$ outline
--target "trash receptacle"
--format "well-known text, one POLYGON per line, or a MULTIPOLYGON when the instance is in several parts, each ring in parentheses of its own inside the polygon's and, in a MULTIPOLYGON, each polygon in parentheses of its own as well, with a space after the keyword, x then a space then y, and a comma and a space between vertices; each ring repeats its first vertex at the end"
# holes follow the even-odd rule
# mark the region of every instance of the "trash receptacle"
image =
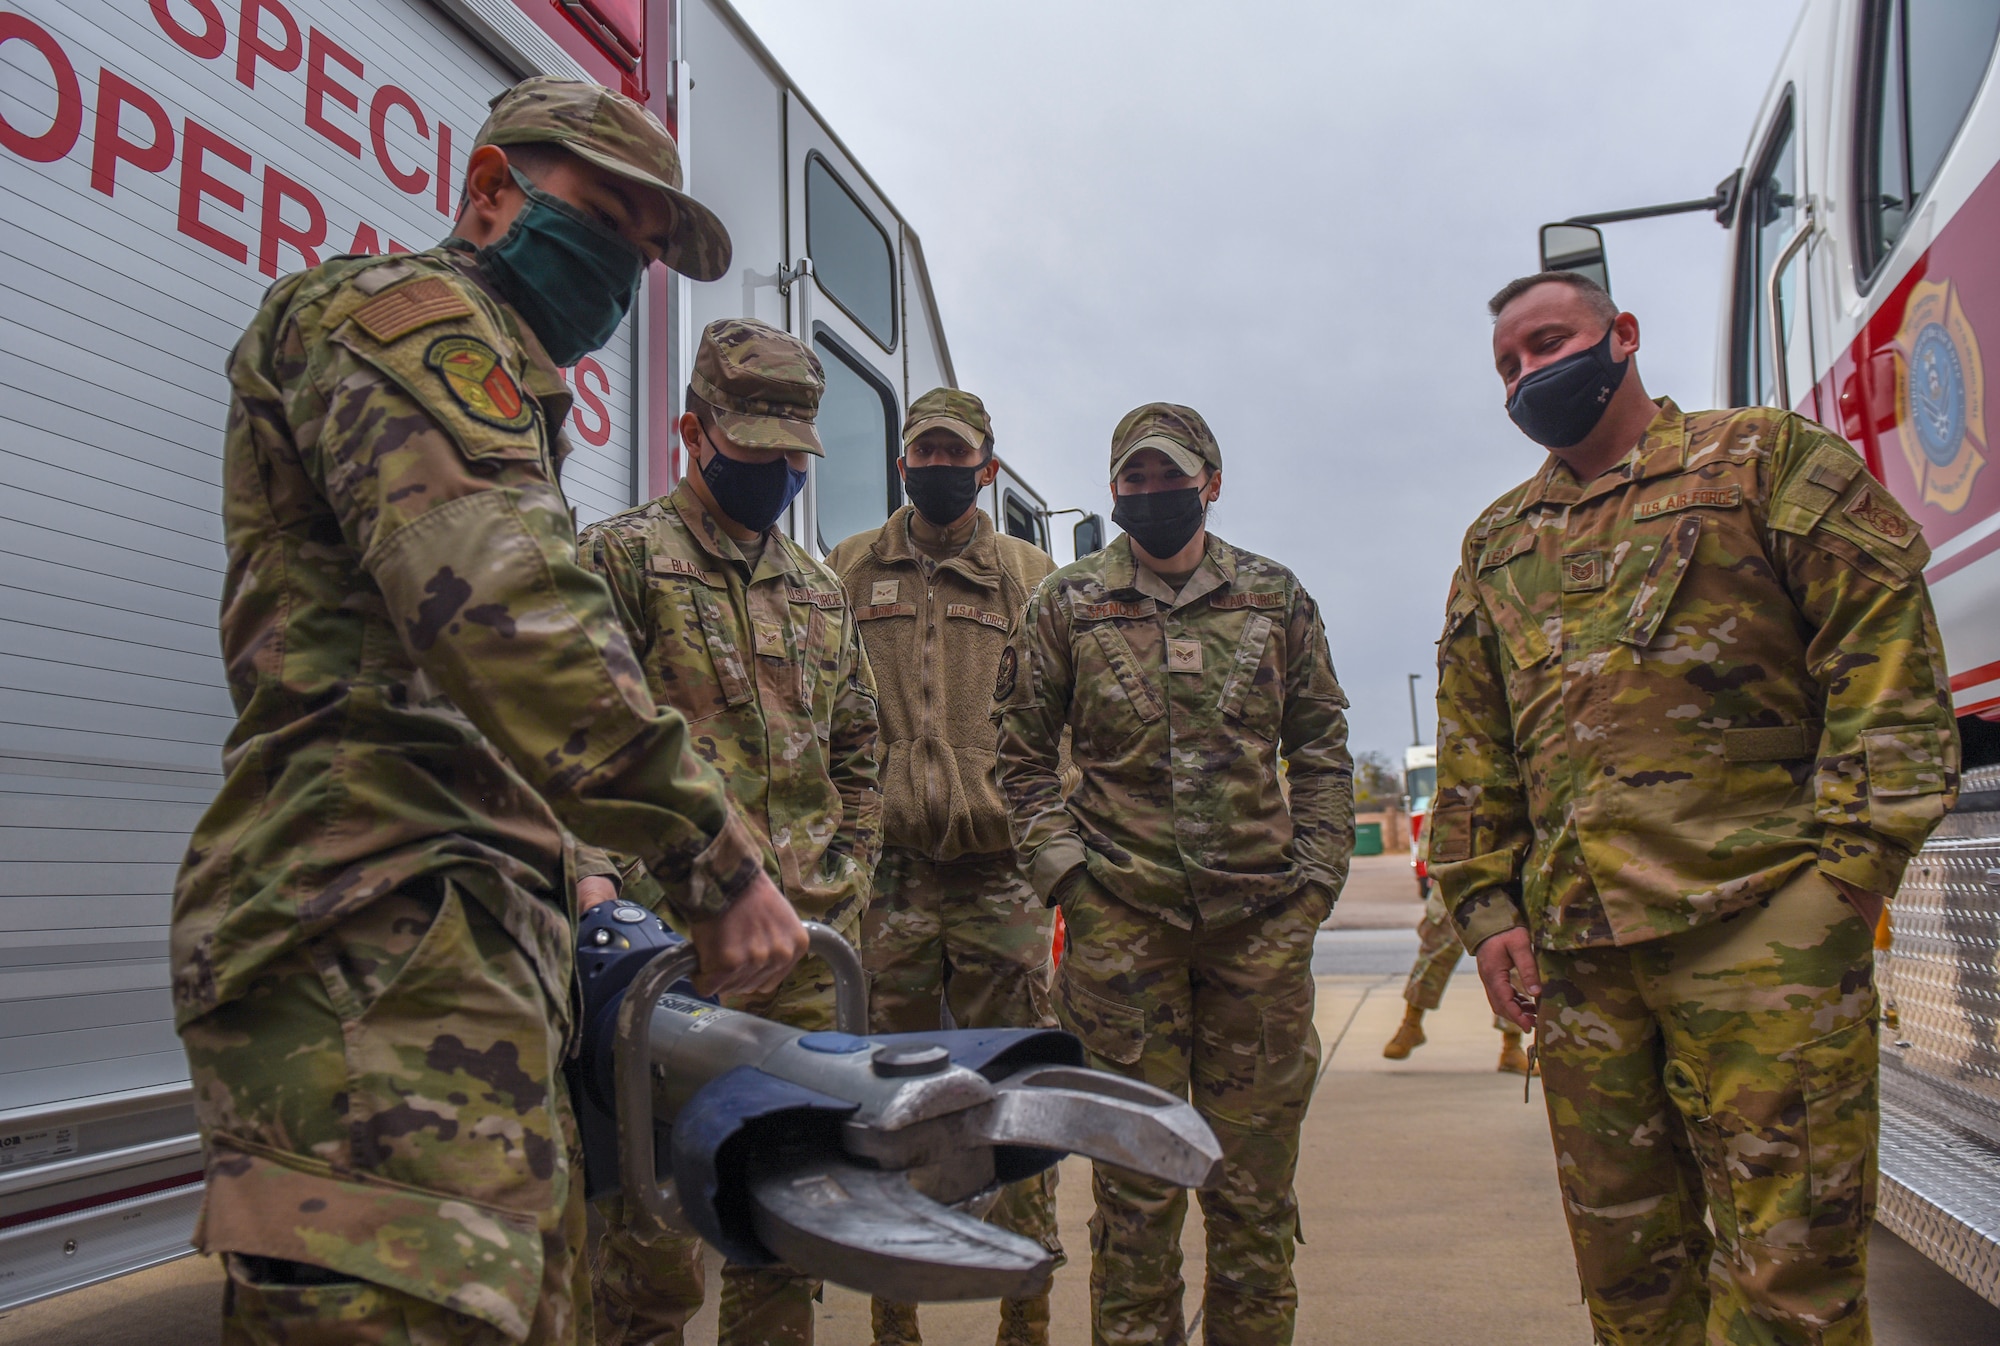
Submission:
POLYGON ((1382 824, 1378 822, 1364 822, 1356 824, 1354 854, 1364 856, 1381 855, 1384 851, 1382 824))

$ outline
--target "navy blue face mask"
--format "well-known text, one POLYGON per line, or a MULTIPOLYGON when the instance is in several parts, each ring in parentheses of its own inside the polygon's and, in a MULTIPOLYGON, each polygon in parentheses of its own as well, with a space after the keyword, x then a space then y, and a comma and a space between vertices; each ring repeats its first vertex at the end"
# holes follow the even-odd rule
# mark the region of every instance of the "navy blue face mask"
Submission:
POLYGON ((1506 406, 1511 420, 1532 440, 1550 449, 1570 448, 1585 440, 1602 418, 1629 367, 1629 360, 1613 362, 1610 352, 1612 329, 1608 328, 1602 340, 1591 347, 1550 364, 1521 379, 1506 406))
POLYGON ((535 187, 518 169, 509 170, 528 199, 503 238, 477 251, 478 261, 504 297, 536 335, 556 364, 565 368, 608 342, 630 309, 648 263, 644 252, 570 204, 535 187))
POLYGON ((718 450, 701 469, 702 477, 718 507, 736 524, 760 533, 770 528, 803 488, 808 476, 806 471, 792 468, 783 456, 764 462, 748 462, 729 458, 718 450))

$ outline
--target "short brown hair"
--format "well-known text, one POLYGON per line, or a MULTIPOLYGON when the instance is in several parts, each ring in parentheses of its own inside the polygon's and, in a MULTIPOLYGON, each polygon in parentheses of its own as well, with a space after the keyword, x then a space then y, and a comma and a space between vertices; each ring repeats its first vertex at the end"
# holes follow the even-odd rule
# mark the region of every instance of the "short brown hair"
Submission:
POLYGON ((1515 279, 1500 289, 1488 302, 1489 314, 1496 320, 1508 305, 1528 291, 1543 284, 1554 283, 1566 285, 1582 295, 1593 312, 1608 323, 1616 319, 1620 310, 1605 288, 1581 272, 1566 270, 1550 270, 1515 279))

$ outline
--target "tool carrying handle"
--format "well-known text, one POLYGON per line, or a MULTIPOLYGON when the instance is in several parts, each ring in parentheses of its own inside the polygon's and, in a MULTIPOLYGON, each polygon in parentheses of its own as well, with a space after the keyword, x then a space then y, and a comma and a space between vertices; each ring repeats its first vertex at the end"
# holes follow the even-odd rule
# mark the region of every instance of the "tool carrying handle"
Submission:
MULTIPOLYGON (((643 1240, 670 1233, 692 1233, 680 1213, 678 1200, 660 1183, 656 1169, 650 1080, 652 1011, 670 986, 698 972, 698 958, 691 942, 658 953, 635 975, 620 1005, 614 1054, 615 1095, 621 1179, 627 1219, 643 1240)), ((867 1033, 867 983, 859 954, 838 932, 821 922, 804 922, 808 937, 808 956, 819 956, 834 973, 837 1030, 859 1036, 867 1033)))

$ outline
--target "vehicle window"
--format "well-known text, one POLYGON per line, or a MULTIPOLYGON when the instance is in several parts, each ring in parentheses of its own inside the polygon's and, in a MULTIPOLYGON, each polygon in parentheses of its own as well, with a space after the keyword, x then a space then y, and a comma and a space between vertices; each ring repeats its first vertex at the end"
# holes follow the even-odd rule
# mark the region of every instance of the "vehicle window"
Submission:
POLYGON ((1857 261, 1861 275, 1871 276, 1894 245, 1924 193, 1929 190, 1986 74, 2000 30, 2000 0, 1872 0, 1865 11, 1857 135, 1860 223, 1857 261))
POLYGON ((806 168, 806 207, 807 245, 819 287, 886 349, 893 349, 897 338, 893 248, 886 233, 821 157, 809 155, 806 168))
POLYGON ((1003 511, 1004 515, 1003 526, 1007 534, 1046 549, 1039 527, 1039 517, 1032 507, 1019 495, 1010 489, 1004 493, 1003 511))
POLYGON ((1425 811, 1435 790, 1436 766, 1421 766, 1408 769, 1406 787, 1410 802, 1409 806, 1412 811, 1425 811))
MULTIPOLYGON (((1774 121, 1759 162, 1744 189, 1740 217, 1733 351, 1732 400, 1738 405, 1766 404, 1775 394, 1775 379, 1771 370, 1767 282, 1770 267, 1803 222, 1798 200, 1796 139, 1793 133, 1792 107, 1789 99, 1774 121)), ((1788 340, 1800 307, 1796 290, 1799 269, 1796 258, 1779 285, 1785 336, 1788 340)))
POLYGON ((822 332, 814 344, 824 367, 826 382, 816 423, 825 455, 814 464, 819 547, 823 553, 851 535, 879 526, 901 500, 894 468, 896 412, 893 394, 835 340, 822 332))

